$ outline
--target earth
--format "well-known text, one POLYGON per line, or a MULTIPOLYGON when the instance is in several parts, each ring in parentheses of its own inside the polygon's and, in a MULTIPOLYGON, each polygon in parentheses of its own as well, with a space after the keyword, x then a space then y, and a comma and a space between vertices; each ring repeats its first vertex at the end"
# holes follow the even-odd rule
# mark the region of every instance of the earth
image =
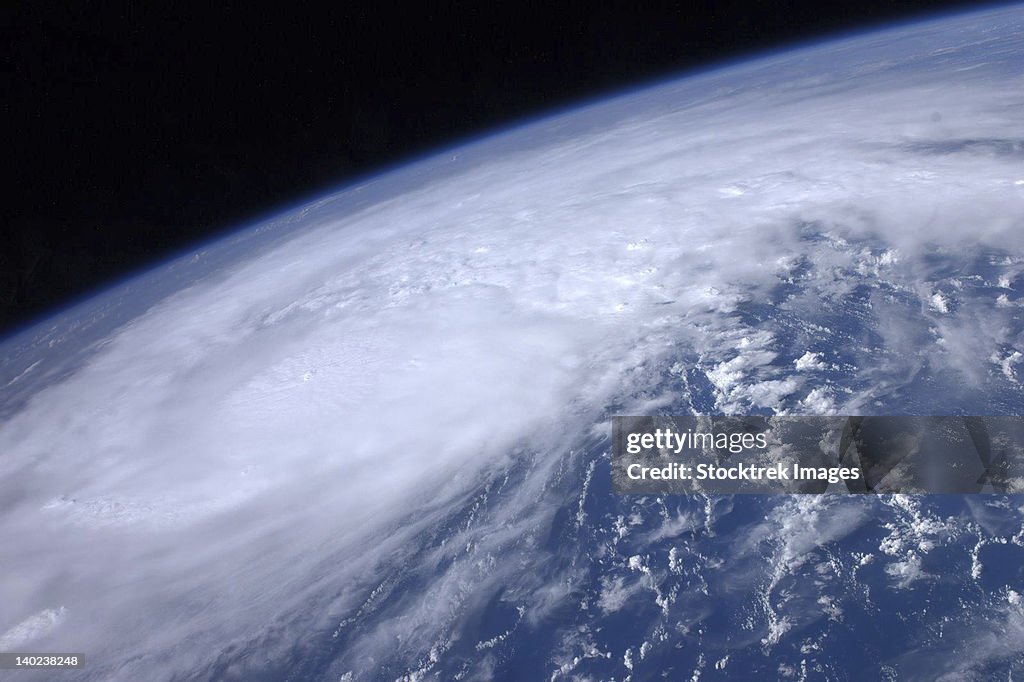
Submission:
POLYGON ((82 652, 80 670, 10 673, 20 680, 645 680, 649 679, 1010 680, 1024 671, 1024 503, 1018 495, 614 495, 610 477, 610 419, 615 414, 1018 415, 1024 408, 1024 9, 1012 7, 938 18, 770 54, 569 109, 408 164, 242 229, 75 304, 0 344, 0 651, 82 652))

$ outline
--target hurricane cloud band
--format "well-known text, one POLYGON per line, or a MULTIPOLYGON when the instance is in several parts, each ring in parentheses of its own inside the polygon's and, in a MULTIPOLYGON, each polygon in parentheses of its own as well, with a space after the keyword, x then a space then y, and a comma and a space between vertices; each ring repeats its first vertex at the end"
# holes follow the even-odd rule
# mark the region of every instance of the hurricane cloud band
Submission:
MULTIPOLYGON (((358 211, 299 224, 292 239, 167 297, 113 335, 73 374, 41 391, 0 426, 0 576, 0 646, 85 651, 90 663, 80 679, 236 678, 263 665, 236 654, 255 642, 268 660, 289 656, 289 643, 341 628, 394 587, 380 577, 383 568, 414 555, 438 570, 387 618, 350 636, 349 669, 367 676, 400 638, 427 672, 468 606, 519 568, 493 560, 518 543, 539 545, 555 511, 552 493, 608 433, 611 412, 643 414, 680 403, 695 413, 940 413, 968 401, 1000 415, 1018 398, 1022 374, 1024 247, 1024 77, 975 47, 994 19, 982 14, 952 38, 937 28, 916 29, 910 48, 899 31, 784 55, 646 91, 586 110, 591 121, 614 109, 614 125, 574 134, 572 113, 494 139, 492 159, 358 211), (477 517, 450 514, 489 496, 500 498, 477 517), (910 402, 904 388, 923 383, 933 389, 910 402)), ((568 595, 539 586, 518 618, 539 619, 568 595)), ((1018 27, 993 36, 1011 51, 1023 48, 1020 11, 998 17, 1018 27)), ((831 537, 842 537, 861 517, 855 511, 836 521, 831 537)), ((771 516, 783 553, 797 541, 771 516)))

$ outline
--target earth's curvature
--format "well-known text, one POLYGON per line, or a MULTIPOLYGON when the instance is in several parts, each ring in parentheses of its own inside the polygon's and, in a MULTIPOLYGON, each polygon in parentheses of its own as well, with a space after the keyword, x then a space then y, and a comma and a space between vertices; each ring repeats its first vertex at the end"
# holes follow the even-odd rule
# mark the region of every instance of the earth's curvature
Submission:
POLYGON ((80 671, 13 673, 26 680, 625 680, 660 679, 1009 680, 1024 674, 1024 506, 1019 496, 619 497, 609 490, 609 417, 614 414, 1021 414, 1024 398, 1024 9, 1013 7, 901 27, 769 56, 570 111, 382 175, 246 230, 71 308, 0 345, 0 651, 77 651, 87 658, 80 671))

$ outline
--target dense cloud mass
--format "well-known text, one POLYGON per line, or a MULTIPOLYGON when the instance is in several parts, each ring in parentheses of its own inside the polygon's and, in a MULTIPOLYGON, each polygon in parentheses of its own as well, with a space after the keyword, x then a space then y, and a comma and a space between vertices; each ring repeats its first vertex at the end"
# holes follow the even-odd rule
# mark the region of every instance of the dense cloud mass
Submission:
MULTIPOLYGON (((612 413, 693 412, 1008 414, 1020 412, 1024 354, 1024 139, 1023 14, 1008 10, 819 46, 680 81, 534 124, 474 146, 475 162, 351 213, 329 210, 360 190, 348 189, 293 226, 287 240, 244 257, 162 299, 93 347, 81 366, 40 388, 0 425, 0 605, 0 649, 85 651, 89 665, 70 679, 262 679, 306 661, 324 679, 420 678, 448 671, 444 658, 464 645, 477 654, 459 663, 469 679, 498 674, 502 644, 568 608, 608 615, 639 599, 694 618, 716 606, 712 591, 664 589, 664 576, 697 576, 673 553, 659 574, 655 553, 616 554, 634 525, 654 544, 715 530, 731 501, 604 501, 631 510, 601 518, 591 508, 607 492, 607 420, 612 413), (466 644, 467 618, 509 605, 488 637, 466 644), (600 552, 583 551, 585 526, 600 552), (599 588, 579 604, 596 572, 599 588)), ((990 537, 1020 538, 984 521, 983 505, 963 513, 974 521, 955 529, 911 500, 769 500, 758 522, 721 530, 735 547, 733 589, 749 595, 749 646, 767 652, 800 624, 781 614, 776 589, 886 508, 893 524, 847 578, 876 560, 895 592, 928 581, 927 552, 955 539, 973 567, 990 537)), ((602 659, 622 679, 647 655, 642 647, 607 652, 574 627, 553 633, 544 676, 570 676, 587 659, 602 659)), ((957 657, 962 674, 1024 650, 1020 635, 965 648, 957 657)), ((984 597, 992 616, 969 634, 979 638, 996 622, 1021 632, 1020 596, 984 597)), ((48 362, 11 377, 6 394, 30 384, 48 362)), ((737 663, 693 653, 698 671, 737 663)), ((821 620, 841 619, 842 608, 820 597, 821 620)), ((686 629, 647 633, 648 651, 686 629)))

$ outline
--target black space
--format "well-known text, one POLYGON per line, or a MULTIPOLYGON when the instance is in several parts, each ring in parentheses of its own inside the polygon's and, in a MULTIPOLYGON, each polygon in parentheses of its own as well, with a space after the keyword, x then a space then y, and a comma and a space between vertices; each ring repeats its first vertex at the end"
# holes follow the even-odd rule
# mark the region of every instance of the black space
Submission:
POLYGON ((672 3, 642 0, 618 4, 506 3, 491 1, 460 4, 340 2, 328 9, 283 2, 270 9, 247 2, 197 3, 11 3, 0 11, 5 57, 2 71, 8 178, 0 262, 0 334, 163 257, 287 204, 404 158, 561 105, 705 64, 794 41, 946 11, 964 2, 736 0, 672 3))

